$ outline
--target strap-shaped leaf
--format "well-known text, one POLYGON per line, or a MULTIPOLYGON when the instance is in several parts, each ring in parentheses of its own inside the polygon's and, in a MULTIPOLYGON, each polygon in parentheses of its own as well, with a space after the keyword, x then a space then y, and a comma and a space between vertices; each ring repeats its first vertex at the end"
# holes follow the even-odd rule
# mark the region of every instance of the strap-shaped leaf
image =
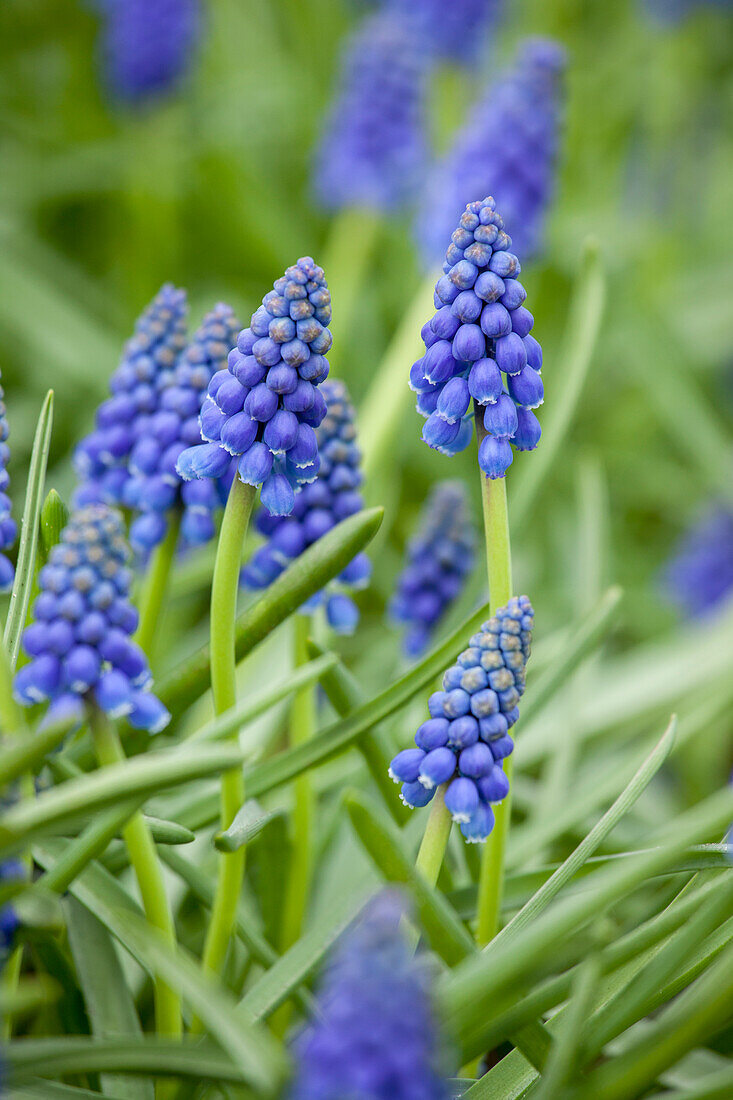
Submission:
POLYGON ((264 810, 255 799, 249 799, 243 805, 228 828, 215 834, 214 839, 214 844, 219 851, 233 852, 246 845, 255 837, 271 822, 280 815, 281 811, 272 811, 264 810))

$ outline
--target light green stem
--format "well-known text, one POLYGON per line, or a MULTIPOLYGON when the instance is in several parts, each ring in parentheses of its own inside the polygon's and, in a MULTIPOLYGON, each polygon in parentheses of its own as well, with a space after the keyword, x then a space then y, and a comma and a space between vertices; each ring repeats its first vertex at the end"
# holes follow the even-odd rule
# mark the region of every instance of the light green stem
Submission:
POLYGON ((168 516, 168 530, 164 539, 156 548, 151 559, 140 597, 140 619, 135 639, 151 661, 152 652, 158 632, 160 617, 165 593, 178 541, 180 526, 180 511, 176 509, 168 516))
POLYGON ((445 805, 444 798, 445 789, 442 785, 437 790, 432 802, 431 809, 416 861, 416 867, 432 887, 436 884, 446 849, 452 823, 451 816, 445 805))
MULTIPOLYGON (((156 848, 141 812, 137 811, 122 829, 122 834, 138 884, 145 914, 150 925, 158 929, 172 946, 176 947, 176 933, 156 848)), ((125 755, 116 731, 102 712, 92 705, 89 714, 95 751, 100 767, 107 767, 125 760, 125 755)), ((160 1035, 178 1037, 182 1034, 181 1005, 179 995, 163 981, 156 979, 154 987, 156 1031, 160 1035)))
POLYGON ((331 292, 338 305, 330 326, 334 341, 329 358, 332 369, 343 361, 353 329, 360 294, 363 288, 369 264, 377 239, 381 222, 379 216, 373 211, 365 209, 344 209, 334 220, 329 238, 326 244, 323 265, 331 292))
MULTIPOLYGON (((482 498, 490 603, 492 614, 507 603, 512 594, 512 574, 506 486, 506 478, 488 479, 481 473, 482 498)), ((483 946, 491 940, 498 930, 504 882, 504 861, 511 811, 511 788, 512 756, 504 760, 504 770, 510 782, 510 792, 495 812, 495 825, 483 849, 479 881, 476 936, 479 946, 483 946)), ((486 433, 483 427, 481 409, 476 410, 476 424, 479 446, 486 433)))
MULTIPOLYGON (((211 592, 210 646, 211 680, 215 713, 221 715, 236 703, 235 619, 242 548, 256 496, 256 489, 235 478, 230 491, 218 542, 211 592)), ((217 886, 203 953, 203 966, 211 971, 220 972, 228 949, 236 917, 236 910, 244 875, 245 851, 243 847, 232 853, 220 853, 217 886)), ((221 828, 227 830, 245 800, 243 770, 239 767, 223 774, 221 790, 221 828)), ((236 728, 230 736, 235 741, 239 732, 236 728)))

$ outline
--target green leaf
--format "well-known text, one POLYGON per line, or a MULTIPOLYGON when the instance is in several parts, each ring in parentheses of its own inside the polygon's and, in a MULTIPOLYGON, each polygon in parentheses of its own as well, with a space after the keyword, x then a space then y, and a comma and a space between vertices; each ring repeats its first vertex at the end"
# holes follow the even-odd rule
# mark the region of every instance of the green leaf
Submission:
POLYGON ((143 818, 149 829, 153 839, 157 844, 172 845, 181 845, 191 843, 195 840, 195 835, 190 829, 176 822, 144 814, 143 818))
POLYGON ((382 810, 374 801, 355 791, 347 791, 344 796, 344 804, 360 841, 386 881, 407 884, 414 895, 421 923, 433 948, 450 966, 474 953, 475 947, 471 937, 449 903, 441 893, 432 888, 416 868, 413 856, 405 851, 403 840, 394 825, 385 818, 382 810))
MULTIPOLYGON (((61 994, 61 987, 51 976, 41 973, 33 977, 21 977, 13 989, 6 983, 0 984, 0 1017, 7 1018, 29 1014, 55 1002, 61 994)), ((7 1048, 3 1046, 3 1056, 7 1048)))
POLYGON ((582 1033, 596 995, 600 976, 600 967, 598 955, 593 953, 580 966, 573 982, 571 998, 551 1049, 536 1092, 536 1100, 555 1100, 564 1084, 569 1080, 579 1059, 582 1033))
POLYGON ((65 738, 72 727, 69 723, 56 723, 33 732, 26 730, 23 738, 10 745, 4 739, 0 756, 0 789, 5 787, 26 772, 37 772, 45 759, 65 738))
MULTIPOLYGON (((13 1085, 13 1096, 25 1100, 99 1100, 100 1092, 39 1078, 32 1078, 25 1083, 13 1085)), ((128 1100, 123 1094, 113 1095, 108 1092, 105 1094, 109 1100, 128 1100)))
MULTIPOLYGON (((121 1037, 140 1038, 142 1031, 133 1000, 110 935, 98 918, 71 896, 66 902, 68 938, 93 1035, 101 1040, 121 1037)), ((153 1082, 119 1077, 105 1074, 102 1078, 102 1091, 108 1096, 114 1096, 128 1100, 153 1100, 153 1082)))
MULTIPOLYGON (((304 551, 268 588, 262 597, 239 617, 236 626, 235 651, 238 663, 278 625, 290 616, 311 596, 342 571, 345 567, 372 539, 381 525, 384 512, 380 507, 359 512, 338 524, 304 551)), ((210 684, 209 647, 203 646, 159 684, 157 694, 174 715, 178 715, 207 690, 210 684)))
POLYGON ((234 746, 207 747, 199 749, 189 748, 145 755, 69 781, 58 787, 42 793, 36 799, 15 805, 0 818, 0 850, 16 850, 33 837, 57 831, 72 822, 132 796, 152 794, 164 787, 177 785, 198 778, 218 773, 241 764, 242 752, 234 746))
POLYGON ((59 543, 62 532, 69 520, 69 510, 56 489, 50 488, 41 510, 40 525, 41 545, 39 549, 45 561, 54 545, 59 543))
POLYGON ((531 516, 541 488, 562 446, 575 414, 591 363, 601 324, 606 294, 606 282, 597 241, 589 238, 585 242, 581 265, 570 305, 566 332, 562 348, 557 361, 562 364, 562 388, 555 395, 552 406, 544 420, 542 444, 531 461, 522 468, 522 475, 513 487, 511 514, 513 530, 518 533, 531 516))
POLYGON ((19 545, 16 571, 4 633, 4 643, 12 669, 16 665, 22 630, 25 625, 33 579, 39 531, 39 523, 52 430, 54 393, 49 390, 42 406, 37 425, 30 463, 19 545))
POLYGON ((37 886, 63 894, 77 875, 93 860, 100 856, 142 804, 145 796, 140 796, 135 800, 129 801, 121 806, 100 814, 75 838, 67 843, 51 869, 38 882, 37 886))
POLYGON ((255 799, 248 799, 238 812, 229 828, 224 831, 217 832, 214 837, 214 844, 218 850, 228 852, 236 851, 247 844, 263 830, 268 824, 281 815, 281 811, 265 811, 255 799))

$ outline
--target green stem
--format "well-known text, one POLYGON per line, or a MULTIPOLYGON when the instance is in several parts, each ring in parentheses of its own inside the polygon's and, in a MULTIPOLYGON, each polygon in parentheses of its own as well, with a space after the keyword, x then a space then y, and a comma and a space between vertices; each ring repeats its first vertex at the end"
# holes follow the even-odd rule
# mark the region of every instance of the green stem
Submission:
POLYGON ((139 602, 140 612, 140 619, 135 639, 150 660, 155 641, 159 631, 160 617, 165 593, 178 541, 180 526, 180 512, 177 508, 168 516, 168 530, 164 539, 155 549, 144 582, 139 602))
POLYGON ((416 867, 432 887, 436 884, 446 849, 452 823, 451 816, 444 803, 444 792, 445 788, 441 785, 436 792, 431 805, 431 809, 416 861, 416 867))
MULTIPOLYGON (((498 931, 504 881, 504 861, 511 811, 512 756, 504 760, 504 770, 510 782, 510 791, 506 798, 495 810, 495 825, 483 849, 479 879, 476 938, 479 945, 484 947, 498 931)), ((490 480, 481 473, 482 497, 490 603, 492 614, 507 603, 512 594, 512 572, 506 486, 506 478, 490 480)), ((479 446, 486 433, 483 427, 481 410, 476 408, 476 425, 479 446)))
MULTIPOLYGON (((176 947, 176 933, 156 848, 141 812, 137 811, 122 829, 122 834, 138 884, 145 914, 149 923, 160 931, 171 946, 176 947)), ((99 708, 92 706, 89 710, 90 723, 95 750, 100 767, 105 767, 118 763, 126 759, 116 731, 99 708)), ((172 988, 157 978, 154 985, 156 1030, 158 1034, 179 1037, 182 1033, 182 1023, 180 997, 172 988)))
MULTIPOLYGON (((232 484, 220 532, 212 584, 210 624, 211 628, 210 647, 211 680, 215 713, 220 716, 236 703, 235 619, 242 548, 256 496, 256 489, 241 482, 237 476, 232 484)), ((220 853, 217 886, 203 953, 203 967, 217 973, 221 970, 232 934, 244 875, 245 850, 244 846, 233 853, 220 853)), ((242 767, 223 773, 221 791, 221 828, 227 830, 243 803, 245 795, 242 767)), ((230 735, 233 741, 238 737, 238 728, 230 735)))

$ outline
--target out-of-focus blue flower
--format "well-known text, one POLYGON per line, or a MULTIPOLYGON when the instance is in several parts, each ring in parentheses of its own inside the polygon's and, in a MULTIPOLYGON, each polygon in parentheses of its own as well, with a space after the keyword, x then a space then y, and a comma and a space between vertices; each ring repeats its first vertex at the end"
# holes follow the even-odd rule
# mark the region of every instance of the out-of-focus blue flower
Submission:
POLYGON ((209 481, 182 482, 176 470, 176 464, 183 449, 200 442, 199 416, 209 383, 216 372, 225 370, 229 352, 235 343, 240 325, 231 308, 221 302, 208 314, 180 357, 172 374, 166 372, 147 431, 138 438, 130 453, 128 464, 131 477, 125 488, 125 503, 139 512, 130 527, 130 541, 136 551, 144 554, 165 538, 170 510, 177 507, 183 510, 181 532, 184 543, 189 546, 201 545, 215 536, 214 512, 221 507, 225 499, 220 483, 209 481))
POLYGON ((399 927, 404 911, 396 894, 386 893, 375 898, 335 947, 318 994, 318 1019, 294 1042, 295 1078, 287 1094, 289 1100, 408 1100, 447 1100, 448 1090, 435 1068, 439 1042, 431 1004, 427 973, 406 942, 399 927))
POLYGON ((262 487, 261 502, 271 515, 291 515, 295 502, 295 492, 318 475, 319 459, 315 430, 326 415, 326 404, 318 386, 328 375, 327 353, 330 348, 331 297, 323 272, 308 256, 287 269, 251 317, 250 326, 239 333, 236 346, 228 356, 228 370, 213 375, 200 414, 201 438, 206 441, 181 452, 175 469, 184 480, 221 478, 229 470, 232 456, 237 457, 237 473, 243 483, 262 487))
POLYGON ((533 450, 542 434, 533 410, 543 402, 542 349, 531 333, 533 315, 523 306, 527 294, 518 279, 521 268, 492 197, 469 203, 453 235, 434 294, 436 313, 421 331, 426 353, 411 367, 409 385, 418 395, 417 410, 426 420, 421 437, 428 445, 450 456, 468 447, 473 434, 472 403, 483 408, 483 426, 486 433, 477 453, 481 469, 489 479, 503 477, 514 456, 512 449, 533 450))
POLYGON ((127 504, 126 493, 130 480, 129 457, 138 440, 152 437, 154 417, 159 412, 160 392, 173 382, 176 363, 186 341, 187 300, 185 292, 166 283, 137 321, 134 334, 125 347, 122 360, 110 379, 111 396, 98 408, 95 430, 78 445, 74 454, 74 466, 81 484, 73 497, 76 506, 102 502, 112 505, 127 504))
POLYGON ((648 14, 661 23, 676 23, 687 17, 693 11, 708 7, 729 10, 733 7, 733 0, 643 0, 643 5, 648 14))
POLYGON ((0 384, 0 593, 8 592, 12 587, 15 573, 13 565, 4 552, 12 548, 17 536, 17 526, 11 515, 11 502, 7 492, 9 485, 9 477, 7 469, 10 453, 7 441, 9 432, 3 388, 0 384))
POLYGON ((733 593, 733 511, 723 504, 710 509, 681 539, 664 571, 663 584, 667 595, 690 617, 700 617, 717 610, 733 593))
POLYGON ((423 46, 439 58, 446 58, 466 63, 475 61, 488 29, 499 17, 503 0, 414 0, 388 0, 388 6, 408 22, 414 33, 419 36, 423 46))
POLYGON ((360 25, 347 46, 342 64, 340 81, 333 106, 326 120, 316 157, 315 183, 318 200, 329 210, 347 207, 359 207, 384 211, 399 207, 414 194, 426 158, 425 93, 427 62, 419 40, 404 21, 388 11, 380 11, 370 16, 360 25))
POLYGON ((398 581, 396 592, 390 603, 389 611, 392 620, 408 625, 404 640, 405 655, 415 657, 424 651, 435 626, 461 591, 473 567, 475 539, 465 487, 460 481, 442 481, 433 487, 422 510, 417 534, 408 542, 405 567, 398 581))
POLYGON ((19 669, 15 678, 15 697, 24 706, 50 701, 47 719, 60 721, 82 713, 84 702, 94 703, 112 718, 125 717, 133 727, 156 733, 165 727, 171 716, 150 689, 152 681, 145 655, 131 637, 138 625, 138 615, 129 598, 131 575, 125 564, 129 556, 121 514, 102 504, 92 504, 75 511, 38 576, 40 592, 33 605, 33 623, 24 630, 22 645, 31 662, 19 669))
MULTIPOLYGON (((267 587, 295 558, 339 522, 361 510, 363 502, 359 489, 363 480, 360 468, 361 455, 357 446, 354 413, 346 387, 340 380, 328 379, 320 388, 329 411, 315 432, 321 467, 316 480, 304 486, 297 496, 292 514, 287 517, 272 516, 262 507, 256 517, 256 527, 269 541, 259 548, 242 571, 241 578, 245 586, 256 589, 267 587)), ((339 633, 351 633, 358 623, 358 609, 348 593, 367 585, 371 574, 371 565, 366 555, 360 552, 335 580, 309 600, 304 609, 310 611, 323 605, 330 626, 339 633)))
POLYGON ((113 95, 120 100, 135 103, 165 94, 173 90, 188 72, 200 31, 200 8, 198 0, 99 0, 103 23, 101 38, 102 65, 106 81, 113 95))
MULTIPOLYGON (((19 920, 12 903, 8 903, 0 908, 0 956, 12 947, 15 933, 19 925, 19 920)), ((18 860, 8 859, 0 863, 0 882, 8 882, 24 878, 25 874, 22 864, 18 860)))
POLYGON ((428 804, 439 786, 446 784, 445 803, 468 842, 483 842, 493 829, 494 815, 490 804, 502 801, 510 787, 501 762, 514 750, 509 730, 519 718, 518 704, 525 690, 525 671, 530 652, 534 613, 527 596, 515 597, 482 626, 481 631, 470 639, 469 645, 443 677, 443 690, 433 693, 428 702, 430 718, 419 727, 415 737, 416 748, 403 750, 391 761, 390 776, 402 785, 401 798, 411 808, 428 804))
POLYGON ((416 241, 428 267, 439 258, 463 208, 476 195, 491 194, 511 230, 515 248, 526 261, 541 247, 545 217, 555 186, 557 155, 562 113, 562 75, 566 59, 561 45, 549 39, 530 39, 523 44, 514 67, 498 80, 491 82, 474 106, 465 125, 458 132, 450 149, 433 167, 427 178, 416 222, 416 241))

